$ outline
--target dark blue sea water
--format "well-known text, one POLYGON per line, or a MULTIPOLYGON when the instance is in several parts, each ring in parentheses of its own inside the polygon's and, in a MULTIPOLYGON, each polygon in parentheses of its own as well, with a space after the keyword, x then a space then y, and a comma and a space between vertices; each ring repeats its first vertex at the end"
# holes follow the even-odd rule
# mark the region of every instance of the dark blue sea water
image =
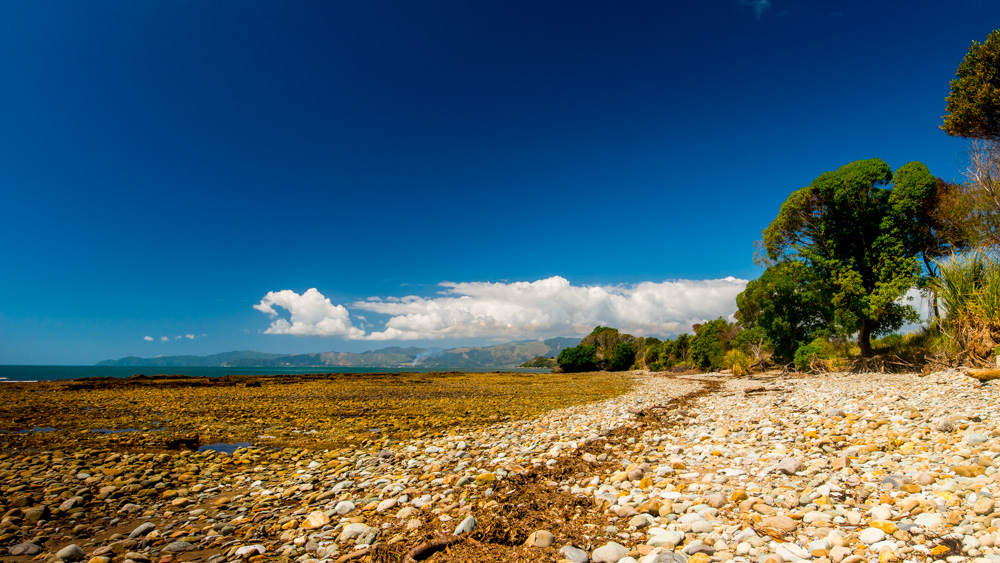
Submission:
MULTIPOLYGON (((35 381, 43 381, 84 378, 89 377, 112 377, 125 378, 136 374, 151 375, 184 375, 196 377, 219 377, 227 375, 264 375, 320 373, 387 373, 410 372, 425 373, 443 370, 414 367, 390 368, 371 368, 357 367, 347 368, 325 367, 291 368, 250 368, 212 367, 102 366, 76 366, 0 365, 0 382, 35 381)), ((504 369, 505 372, 523 372, 530 373, 546 372, 550 370, 528 369, 504 369)), ((462 370, 489 372, 496 371, 494 368, 484 370, 462 370)))

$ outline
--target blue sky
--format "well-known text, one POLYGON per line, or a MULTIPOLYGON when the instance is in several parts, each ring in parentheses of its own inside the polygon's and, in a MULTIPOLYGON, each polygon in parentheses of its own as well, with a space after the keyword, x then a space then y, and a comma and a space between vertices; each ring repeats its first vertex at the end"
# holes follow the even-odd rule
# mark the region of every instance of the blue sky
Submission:
POLYGON ((732 313, 739 286, 761 274, 753 259, 753 244, 787 195, 822 173, 854 160, 879 156, 895 168, 916 159, 945 179, 961 179, 963 143, 938 130, 950 79, 973 39, 982 40, 1000 21, 1000 2, 896 2, 706 0, 699 2, 185 2, 39 2, 0 4, 0 105, 0 188, 1 192, 0 363, 83 364, 130 355, 206 354, 236 349, 287 352, 370 349, 397 343, 444 346, 570 334, 595 321, 653 334, 682 330, 690 320, 732 313))

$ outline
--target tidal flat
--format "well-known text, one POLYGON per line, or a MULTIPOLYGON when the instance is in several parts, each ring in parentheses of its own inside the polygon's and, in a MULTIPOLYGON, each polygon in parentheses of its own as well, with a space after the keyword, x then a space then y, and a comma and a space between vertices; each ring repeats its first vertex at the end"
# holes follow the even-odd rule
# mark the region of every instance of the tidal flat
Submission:
POLYGON ((74 451, 84 448, 113 448, 117 451, 154 452, 212 444, 249 443, 261 448, 298 447, 316 449, 365 447, 437 433, 470 430, 499 422, 533 417, 550 410, 606 399, 628 391, 633 383, 629 376, 609 374, 477 373, 316 374, 205 378, 166 375, 7 384, 0 386, 0 448, 8 452, 28 449, 74 451))
MULTIPOLYGON (((280 532, 309 526, 302 519, 265 508, 303 495, 316 502, 356 502, 359 514, 366 503, 350 486, 332 490, 310 483, 311 473, 321 468, 365 489, 372 487, 357 476, 370 466, 383 464, 414 443, 429 440, 461 441, 490 427, 535 419, 550 411, 599 402, 628 392, 636 381, 627 374, 453 373, 320 374, 203 378, 165 375, 4 384, 0 391, 0 554, 26 560, 38 557, 68 561, 97 558, 96 563, 128 560, 140 563, 151 560, 290 559, 290 553, 275 554, 277 546, 248 540, 272 535, 258 524, 274 515, 280 532), (291 489, 274 489, 275 478, 296 480, 291 489), (248 544, 257 547, 234 554, 248 544)), ((422 485, 441 480, 441 468, 428 467, 422 485)), ((464 455, 482 452, 483 443, 469 438, 464 455)))
MULTIPOLYGON (((304 563, 472 562, 649 563, 860 563, 865 562, 1000 563, 1000 428, 995 381, 976 380, 967 369, 926 374, 726 375, 616 374, 484 376, 484 390, 473 392, 482 374, 417 375, 397 391, 411 401, 373 433, 369 422, 321 436, 303 431, 307 419, 340 410, 317 392, 277 391, 278 383, 235 379, 231 385, 140 379, 116 389, 79 381, 77 387, 31 397, 9 392, 4 398, 4 415, 21 417, 0 440, 0 560, 133 563, 282 561, 304 563), (202 412, 196 426, 176 426, 162 418, 174 393, 191 393, 184 412, 202 412), (274 445, 199 451, 195 446, 229 444, 261 431, 272 432, 274 445), (101 405, 86 403, 94 392, 109 392, 127 405, 105 405, 105 418, 83 424, 101 405), (239 432, 194 435, 203 428, 232 423, 222 415, 237 417, 239 432), (161 417, 162 434, 116 410, 161 417), (62 418, 24 414, 37 404, 62 418), (225 411, 208 397, 233 403, 225 411), (574 393, 580 402, 563 406, 574 393)), ((287 385, 322 389, 323 377, 287 385)), ((372 400, 390 406, 382 390, 372 400)), ((378 416, 377 407, 358 416, 378 416)))

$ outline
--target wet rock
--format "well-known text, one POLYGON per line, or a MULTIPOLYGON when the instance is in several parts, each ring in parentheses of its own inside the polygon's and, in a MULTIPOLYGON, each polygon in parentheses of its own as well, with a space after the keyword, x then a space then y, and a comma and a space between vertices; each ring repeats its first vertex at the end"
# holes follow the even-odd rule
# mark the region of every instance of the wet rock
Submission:
POLYGON ((14 546, 9 549, 10 555, 17 556, 24 555, 29 556, 38 554, 42 551, 41 547, 33 543, 25 542, 14 546))
POLYGON ((146 522, 136 527, 131 533, 127 536, 132 539, 142 537, 152 531, 156 529, 156 525, 151 522, 146 522))
POLYGON ((235 555, 242 558, 265 554, 267 550, 266 546, 259 544, 254 544, 240 547, 236 550, 235 555))
POLYGON ((193 550, 197 547, 189 542, 181 541, 176 541, 168 544, 160 550, 167 553, 179 553, 193 550))
POLYGON ((64 561, 80 561, 86 557, 86 553, 77 544, 71 544, 57 551, 56 557, 64 561))

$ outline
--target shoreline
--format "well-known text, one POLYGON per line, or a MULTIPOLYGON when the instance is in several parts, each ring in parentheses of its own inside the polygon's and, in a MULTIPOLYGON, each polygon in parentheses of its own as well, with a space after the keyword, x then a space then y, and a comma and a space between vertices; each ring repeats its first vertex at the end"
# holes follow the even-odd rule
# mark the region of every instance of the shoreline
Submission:
MULTIPOLYGON (((64 535, 50 536, 44 548, 51 553, 74 541, 88 556, 158 560, 238 561, 248 556, 270 560, 333 561, 368 550, 352 560, 401 560, 407 553, 440 537, 458 538, 428 561, 575 561, 580 548, 593 561, 725 561, 752 562, 805 560, 838 563, 903 560, 1000 562, 997 529, 1000 517, 992 498, 1000 493, 1000 414, 995 413, 995 388, 951 370, 925 376, 880 374, 745 378, 714 374, 685 376, 631 374, 636 384, 628 393, 602 401, 552 410, 529 419, 501 421, 467 433, 435 434, 349 451, 243 449, 231 454, 199 452, 125 455, 116 460, 128 468, 144 459, 146 478, 135 483, 151 491, 131 502, 100 485, 119 477, 99 474, 109 457, 77 459, 68 451, 51 470, 53 479, 70 475, 93 491, 87 502, 139 507, 91 525, 89 540, 64 535), (155 526, 129 540, 128 536, 146 520, 155 526), (456 528, 473 526, 477 528, 453 537, 456 528), (83 480, 81 466, 95 470, 83 480)), ((4 455, 0 467, 9 481, 17 477, 10 456, 4 455)), ((6 508, 14 501, 7 485, 2 494, 6 508)), ((72 518, 74 506, 60 512, 54 519, 72 518)))

